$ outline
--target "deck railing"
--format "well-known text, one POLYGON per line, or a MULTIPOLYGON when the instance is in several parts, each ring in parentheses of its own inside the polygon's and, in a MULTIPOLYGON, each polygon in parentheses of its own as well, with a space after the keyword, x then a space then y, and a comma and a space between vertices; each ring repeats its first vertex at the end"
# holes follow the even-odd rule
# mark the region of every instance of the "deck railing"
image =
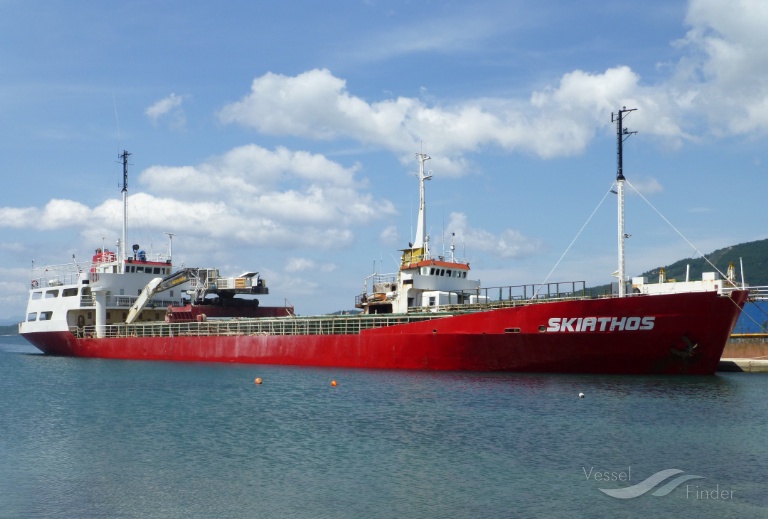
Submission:
MULTIPOLYGON (((596 297, 588 294, 582 282, 544 284, 548 289, 531 291, 520 286, 521 291, 507 290, 516 287, 501 287, 500 297, 491 298, 491 291, 498 296, 500 287, 481 289, 488 292, 486 300, 475 303, 410 308, 408 314, 339 315, 327 316, 214 319, 182 323, 148 322, 129 324, 118 324, 103 326, 102 336, 107 338, 134 337, 230 336, 287 335, 355 335, 364 330, 434 320, 461 314, 473 313, 487 310, 560 301, 576 300, 596 297)), ((81 327, 71 327, 70 332, 79 337, 96 337, 96 326, 81 327)), ((643 294, 629 294, 625 297, 656 297, 643 294)), ((619 297, 615 295, 602 297, 619 297)))
POLYGON ((584 298, 587 294, 586 285, 584 281, 570 281, 568 282, 557 282, 541 284, 534 284, 492 287, 479 289, 477 292, 489 302, 500 301, 524 301, 540 299, 547 300, 569 298, 584 298))
MULTIPOLYGON (((432 313, 412 315, 380 315, 364 316, 358 315, 346 316, 294 317, 266 318, 254 318, 219 320, 214 319, 202 322, 172 323, 154 322, 110 325, 102 326, 103 337, 111 338, 128 337, 166 337, 199 336, 314 335, 355 335, 364 330, 438 319, 452 315, 444 313, 432 313)), ((71 326, 70 331, 78 337, 96 337, 96 326, 87 326, 80 328, 71 326)))
POLYGON ((757 286, 755 287, 748 287, 750 291, 749 298, 750 301, 768 301, 768 286, 757 286))
POLYGON ((31 284, 32 288, 42 288, 59 286, 64 285, 72 285, 77 283, 82 272, 87 272, 90 267, 90 262, 86 263, 78 263, 74 262, 66 264, 41 266, 33 268, 31 274, 31 284))
MULTIPOLYGON (((110 308, 131 308, 139 296, 112 295, 106 298, 106 305, 110 308)), ((152 309, 161 308, 165 309, 170 305, 179 305, 179 300, 161 299, 153 299, 147 304, 146 308, 152 309)), ((81 297, 81 307, 91 307, 95 306, 95 296, 92 294, 83 294, 81 297)))
MULTIPOLYGON (((589 295, 584 281, 570 281, 539 284, 513 285, 481 288, 469 290, 447 291, 450 300, 460 301, 465 303, 439 306, 415 307, 409 308, 408 312, 416 312, 433 311, 437 308, 450 308, 450 312, 459 309, 469 310, 486 308, 490 305, 497 307, 506 306, 517 306, 528 301, 543 300, 575 299, 588 297, 589 295), (472 299, 476 303, 469 304, 472 299)), ((397 283, 396 275, 372 275, 373 285, 384 283, 397 283)), ((356 296, 355 305, 360 308, 364 302, 374 299, 372 294, 365 293, 356 296)))

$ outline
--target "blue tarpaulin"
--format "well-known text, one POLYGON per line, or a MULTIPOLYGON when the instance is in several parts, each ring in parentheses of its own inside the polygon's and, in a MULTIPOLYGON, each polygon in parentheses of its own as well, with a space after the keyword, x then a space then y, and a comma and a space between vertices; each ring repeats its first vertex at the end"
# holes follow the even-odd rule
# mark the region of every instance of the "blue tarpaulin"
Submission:
POLYGON ((733 333, 768 333, 768 301, 760 301, 758 302, 747 302, 741 315, 735 326, 733 333))

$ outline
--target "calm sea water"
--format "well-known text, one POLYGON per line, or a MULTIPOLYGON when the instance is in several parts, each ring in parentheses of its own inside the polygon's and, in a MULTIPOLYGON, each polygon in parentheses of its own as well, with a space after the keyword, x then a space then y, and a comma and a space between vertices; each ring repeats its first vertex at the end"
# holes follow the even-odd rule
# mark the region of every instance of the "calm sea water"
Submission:
POLYGON ((101 518, 156 517, 354 518, 655 517, 739 518, 768 516, 768 374, 721 374, 711 377, 678 378, 410 372, 96 360, 46 357, 17 337, 0 337, 0 517, 101 518), (663 483, 635 498, 617 499, 598 490, 630 487, 667 468, 703 478, 689 480, 662 497, 652 495, 663 483))

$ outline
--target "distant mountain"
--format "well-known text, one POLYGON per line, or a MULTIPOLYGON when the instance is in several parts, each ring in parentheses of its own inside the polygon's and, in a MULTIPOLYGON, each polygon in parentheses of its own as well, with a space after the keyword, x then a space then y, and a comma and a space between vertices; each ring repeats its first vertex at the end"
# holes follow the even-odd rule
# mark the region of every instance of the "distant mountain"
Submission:
MULTIPOLYGON (((741 281, 740 259, 745 269, 744 280, 750 286, 768 286, 768 239, 728 246, 705 255, 721 272, 726 273, 728 267, 731 262, 736 266, 737 280, 741 281)), ((660 266, 652 270, 639 274, 648 278, 649 282, 658 282, 660 267, 664 267, 667 280, 675 279, 679 281, 685 281, 687 267, 690 267, 689 280, 700 280, 703 272, 715 271, 710 264, 703 258, 687 258, 665 266, 660 266)), ((587 289, 594 294, 604 294, 610 292, 610 285, 607 284, 587 289)))
POLYGON ((5 335, 18 335, 18 325, 16 324, 12 324, 14 325, 0 326, 0 336, 5 335))

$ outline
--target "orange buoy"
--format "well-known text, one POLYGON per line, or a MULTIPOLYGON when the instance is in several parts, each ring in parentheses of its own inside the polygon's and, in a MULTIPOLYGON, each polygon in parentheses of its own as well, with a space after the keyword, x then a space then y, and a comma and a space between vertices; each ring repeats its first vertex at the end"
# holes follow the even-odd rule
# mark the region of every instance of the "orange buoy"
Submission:
POLYGON ((334 380, 331 381, 331 386, 334 387, 338 386, 337 385, 337 382, 334 380))
POLYGON ((261 384, 262 384, 262 379, 258 377, 254 380, 254 383, 258 385, 261 384))

